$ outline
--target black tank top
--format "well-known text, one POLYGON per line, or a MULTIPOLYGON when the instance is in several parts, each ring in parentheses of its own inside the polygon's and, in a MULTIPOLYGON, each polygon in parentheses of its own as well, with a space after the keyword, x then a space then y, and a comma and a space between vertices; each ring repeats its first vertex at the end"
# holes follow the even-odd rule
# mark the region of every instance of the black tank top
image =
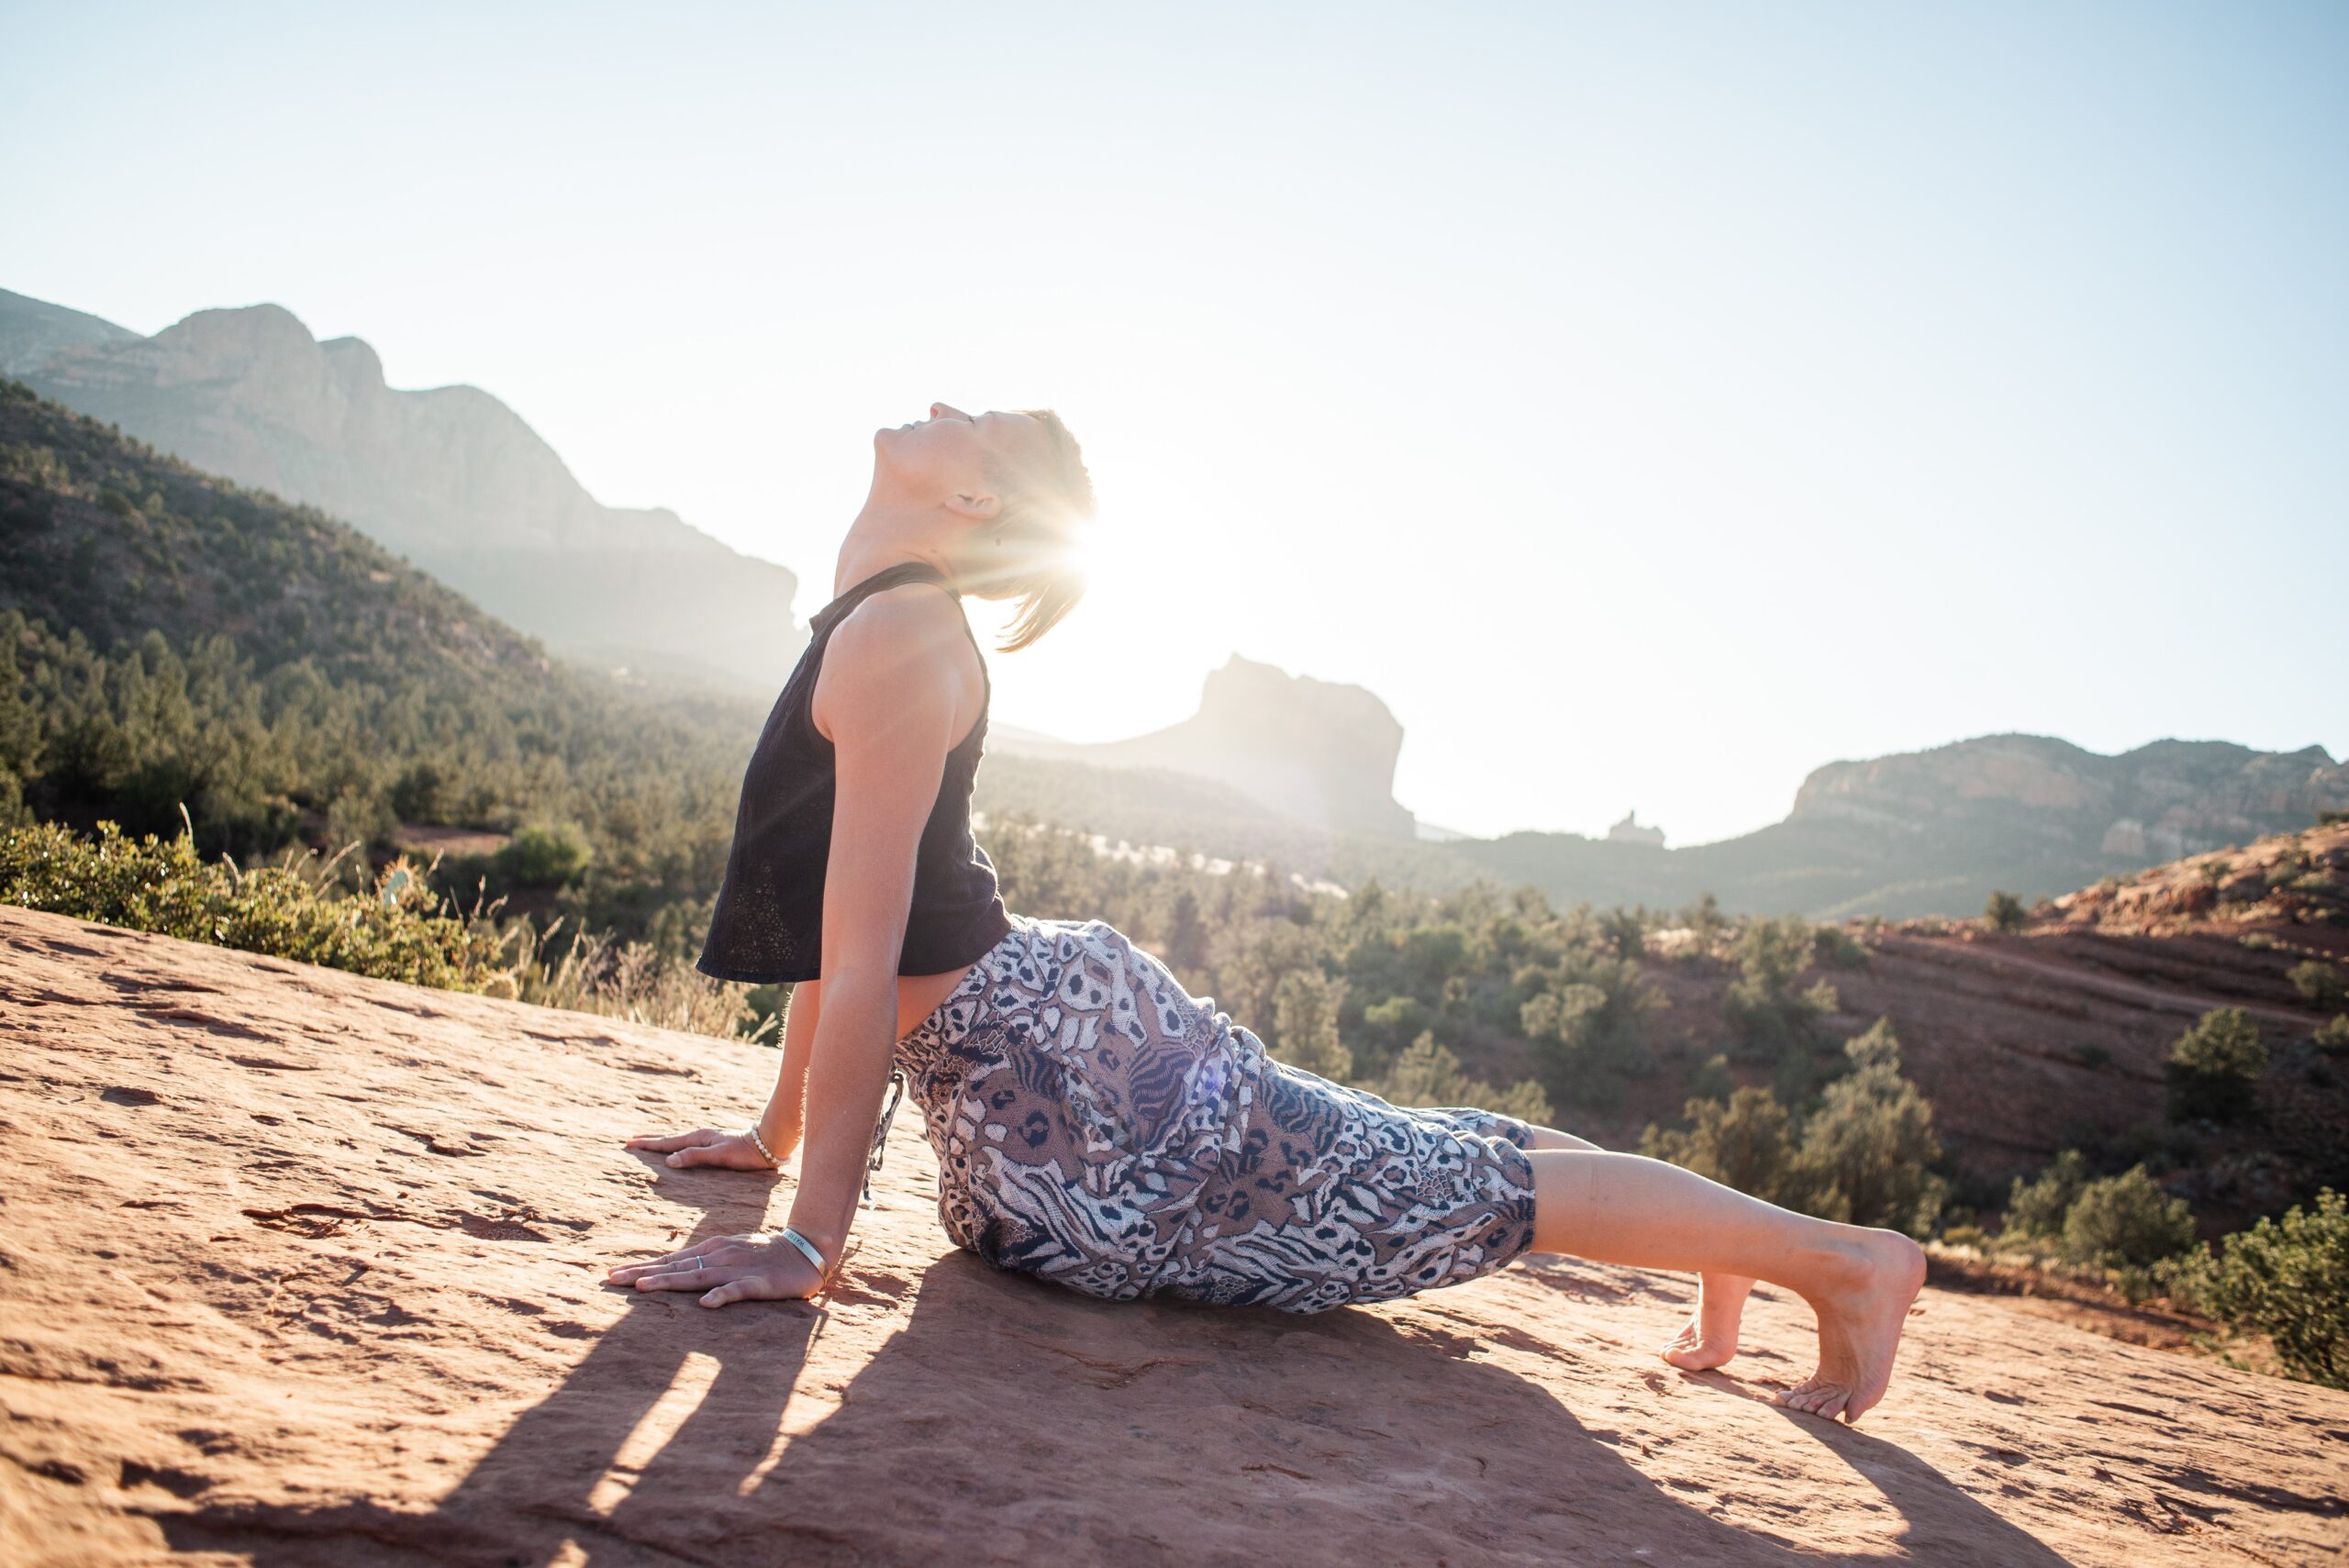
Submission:
MULTIPOLYGON (((891 565, 853 585, 812 617, 810 639, 769 716, 745 774, 733 840, 698 969, 718 979, 765 984, 817 979, 820 974, 820 923, 835 797, 834 747, 814 726, 810 710, 821 660, 832 631, 856 605, 874 594, 908 581, 934 581, 961 597, 942 573, 922 562, 891 565)), ((970 801, 988 722, 986 701, 970 732, 946 757, 938 796, 920 836, 908 920, 897 973, 930 974, 958 969, 978 958, 1011 929, 991 862, 971 835, 970 801)), ((988 700, 992 694, 983 650, 979 658, 988 700)))

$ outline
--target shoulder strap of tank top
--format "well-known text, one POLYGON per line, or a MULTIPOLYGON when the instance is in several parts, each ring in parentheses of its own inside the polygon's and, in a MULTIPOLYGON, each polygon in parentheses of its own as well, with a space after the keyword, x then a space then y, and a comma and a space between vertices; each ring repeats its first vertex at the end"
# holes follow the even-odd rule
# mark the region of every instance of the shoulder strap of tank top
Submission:
POLYGON ((853 584, 811 617, 811 625, 838 619, 865 597, 904 582, 922 580, 931 581, 945 588, 959 600, 961 595, 947 577, 935 567, 925 562, 911 561, 892 564, 853 584))

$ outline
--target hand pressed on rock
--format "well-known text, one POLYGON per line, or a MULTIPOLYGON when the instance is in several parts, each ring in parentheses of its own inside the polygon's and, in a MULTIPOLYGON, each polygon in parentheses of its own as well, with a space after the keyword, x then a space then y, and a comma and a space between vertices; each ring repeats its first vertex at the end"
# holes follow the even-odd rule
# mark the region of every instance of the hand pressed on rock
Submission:
POLYGON ((632 1284, 642 1290, 705 1289, 699 1303, 711 1308, 748 1299, 803 1299, 815 1295, 824 1283, 805 1255, 781 1237, 753 1233, 711 1238, 649 1262, 615 1266, 607 1272, 607 1284, 632 1284))
MULTIPOLYGON (((623 1147, 666 1153, 666 1163, 678 1168, 699 1166, 761 1172, 775 1170, 745 1132, 701 1129, 673 1135, 638 1135, 626 1140, 623 1147)), ((779 1161, 788 1160, 798 1143, 796 1132, 769 1142, 779 1161)))

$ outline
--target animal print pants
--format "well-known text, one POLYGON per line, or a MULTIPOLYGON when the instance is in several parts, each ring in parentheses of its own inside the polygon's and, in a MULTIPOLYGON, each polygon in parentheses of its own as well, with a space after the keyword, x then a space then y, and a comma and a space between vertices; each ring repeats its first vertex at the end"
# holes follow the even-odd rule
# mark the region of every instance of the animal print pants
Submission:
POLYGON ((1272 1059, 1252 1032, 1184 989, 1165 965, 1105 922, 1014 917, 1014 927, 896 1051, 941 1165, 941 1218, 952 1240, 989 1262, 1111 1300, 1156 1295, 1308 1313, 1467 1281, 1503 1267, 1532 1244, 1534 1192, 1528 1123, 1473 1107, 1407 1108, 1272 1059))

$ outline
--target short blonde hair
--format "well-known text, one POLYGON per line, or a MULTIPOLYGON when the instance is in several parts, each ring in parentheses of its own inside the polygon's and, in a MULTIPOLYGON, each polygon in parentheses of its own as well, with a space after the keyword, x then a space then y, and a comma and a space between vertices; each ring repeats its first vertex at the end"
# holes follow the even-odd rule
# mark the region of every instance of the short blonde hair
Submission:
POLYGON ((996 651, 1010 652, 1032 644, 1076 606, 1085 590, 1085 575, 1077 556, 1082 531, 1093 526, 1096 499, 1078 444, 1056 413, 1049 409, 1017 410, 1043 428, 1041 456, 1000 459, 990 476, 999 486, 999 509, 986 535, 1003 552, 1000 559, 977 572, 983 580, 967 590, 989 599, 1019 599, 1007 641, 996 651))

